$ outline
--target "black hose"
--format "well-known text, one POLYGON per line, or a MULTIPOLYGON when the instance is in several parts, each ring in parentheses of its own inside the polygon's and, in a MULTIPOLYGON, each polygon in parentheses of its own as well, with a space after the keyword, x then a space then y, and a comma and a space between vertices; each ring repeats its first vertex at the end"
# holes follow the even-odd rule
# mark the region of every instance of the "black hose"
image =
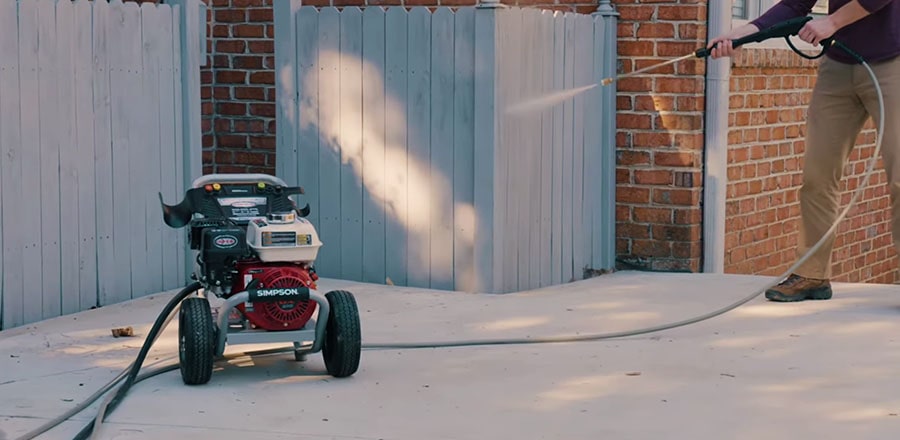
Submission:
MULTIPOLYGON (((130 388, 135 382, 142 365, 154 341, 166 322, 169 316, 180 303, 184 299, 201 288, 200 282, 194 282, 183 289, 173 297, 158 316, 145 341, 123 384, 118 390, 115 396, 109 403, 109 407, 108 411, 112 412, 121 401, 130 388)), ((95 421, 93 420, 74 437, 75 440, 86 440, 94 428, 95 421)))

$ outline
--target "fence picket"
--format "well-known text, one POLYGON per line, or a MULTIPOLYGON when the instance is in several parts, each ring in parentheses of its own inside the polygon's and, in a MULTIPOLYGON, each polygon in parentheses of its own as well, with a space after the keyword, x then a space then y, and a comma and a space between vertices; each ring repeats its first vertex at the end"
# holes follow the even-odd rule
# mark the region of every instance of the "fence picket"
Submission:
POLYGON ((455 16, 454 43, 454 117, 453 150, 454 156, 452 165, 454 214, 453 249, 454 289, 468 291, 475 289, 474 276, 474 243, 475 235, 474 184, 474 77, 475 25, 473 8, 458 9, 455 16))
POLYGON ((363 269, 362 280, 373 283, 383 283, 385 279, 385 96, 384 70, 385 66, 385 13, 381 7, 367 7, 363 14, 362 95, 362 148, 360 172, 363 183, 362 203, 363 209, 363 238, 360 244, 361 248, 363 269))
MULTIPOLYGON (((180 185, 176 173, 176 158, 181 152, 177 149, 175 127, 180 124, 180 119, 176 119, 175 113, 176 101, 175 87, 180 88, 180 83, 176 78, 174 70, 174 46, 180 42, 174 36, 172 17, 174 12, 169 5, 158 5, 157 25, 158 75, 159 104, 159 150, 153 160, 158 161, 160 165, 158 172, 153 175, 159 180, 159 191, 166 202, 175 203, 182 195, 179 190, 180 185)), ((185 254, 178 245, 178 238, 183 235, 183 231, 170 228, 164 224, 157 194, 147 194, 150 198, 148 205, 148 224, 161 228, 159 234, 162 245, 159 256, 161 263, 160 280, 165 290, 176 288, 185 281, 179 276, 179 255, 185 254)))
POLYGON ((453 245, 454 213, 453 206, 454 106, 454 15, 449 8, 440 8, 432 14, 431 35, 431 45, 430 49, 432 54, 446 54, 442 56, 431 56, 430 74, 431 76, 430 89, 431 111, 430 116, 430 184, 431 190, 428 204, 430 209, 430 288, 450 290, 454 287, 453 268, 453 245))
POLYGON ((385 277, 398 285, 407 285, 408 251, 408 226, 411 221, 409 213, 408 192, 409 176, 408 172, 407 89, 407 61, 408 41, 407 24, 408 14, 403 7, 389 7, 385 17, 385 164, 385 195, 391 201, 385 205, 386 212, 385 245, 385 277))
MULTIPOLYGON (((19 49, 19 40, 17 22, 17 3, 0 1, 0 184, 0 188, 16 188, 24 185, 23 165, 26 151, 21 140, 20 121, 20 94, 18 53, 19 49)), ((23 191, 8 191, 2 193, 2 228, 0 232, 2 244, 0 248, 3 275, 0 280, 2 312, 0 318, 3 328, 18 326, 25 323, 25 311, 26 303, 23 260, 27 253, 23 254, 25 243, 25 234, 31 229, 34 222, 26 222, 22 221, 33 201, 27 201, 23 191)))
MULTIPOLYGON (((316 266, 320 275, 327 277, 341 277, 341 251, 342 245, 340 187, 341 183, 340 126, 340 16, 338 10, 333 7, 322 8, 319 15, 318 58, 319 67, 318 85, 319 91, 318 122, 322 143, 319 150, 320 158, 319 180, 320 214, 319 234, 323 245, 319 253, 316 266)), ((357 245, 348 241, 346 245, 357 245)))
POLYGON ((430 233, 431 220, 429 206, 432 193, 429 159, 431 154, 430 137, 430 125, 432 104, 430 98, 430 81, 431 13, 426 7, 415 7, 410 10, 408 17, 408 88, 408 166, 407 170, 409 202, 408 247, 408 285, 415 287, 430 287, 430 256, 431 252, 430 233))
POLYGON ((143 203, 143 213, 145 222, 146 262, 144 269, 146 277, 139 290, 139 294, 148 294, 163 290, 163 240, 162 227, 165 226, 161 218, 157 190, 161 188, 160 173, 161 166, 160 151, 163 147, 161 140, 160 81, 161 47, 166 37, 159 32, 163 20, 162 11, 153 4, 145 3, 140 6, 142 62, 143 67, 141 71, 142 87, 141 100, 144 110, 141 114, 141 127, 145 133, 142 137, 143 145, 140 149, 143 165, 140 170, 141 184, 135 194, 143 203))
MULTIPOLYGON (((553 120, 554 112, 552 108, 541 111, 541 167, 540 174, 541 178, 540 205, 540 281, 539 286, 549 286, 552 282, 551 239, 553 209, 552 205, 553 187, 553 153, 554 149, 553 140, 553 120)), ((541 38, 539 44, 541 56, 541 85, 540 90, 544 93, 549 93, 553 90, 554 22, 553 12, 545 10, 541 12, 539 31, 541 38)))
MULTIPOLYGON (((304 188, 303 200, 310 205, 310 214, 308 218, 316 228, 320 227, 321 214, 320 209, 319 162, 320 140, 318 125, 318 107, 319 71, 317 64, 318 49, 316 44, 300 44, 304 42, 315 42, 318 38, 318 13, 316 7, 301 7, 297 16, 296 29, 297 34, 296 55, 297 76, 296 83, 302 98, 299 102, 297 131, 297 178, 298 184, 304 188)), ((278 153, 278 158, 283 157, 278 153)))
POLYGON ((56 100, 55 106, 58 113, 55 126, 59 137, 56 146, 59 156, 59 185, 57 190, 59 197, 59 204, 55 216, 59 219, 60 249, 60 294, 62 315, 80 311, 79 229, 78 202, 78 162, 90 158, 79 158, 76 139, 76 114, 74 60, 76 37, 74 25, 74 6, 72 2, 57 2, 56 7, 56 38, 57 50, 56 61, 58 74, 56 100))

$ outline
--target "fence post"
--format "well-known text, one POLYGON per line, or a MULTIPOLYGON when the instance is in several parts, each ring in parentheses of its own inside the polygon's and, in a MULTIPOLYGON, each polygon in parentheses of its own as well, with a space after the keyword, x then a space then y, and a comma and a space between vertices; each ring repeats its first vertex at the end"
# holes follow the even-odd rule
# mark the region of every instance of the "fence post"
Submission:
MULTIPOLYGON (((598 178, 599 194, 597 202, 592 204, 593 214, 593 244, 591 265, 593 269, 609 269, 615 266, 615 195, 616 181, 615 177, 616 159, 616 86, 601 87, 599 95, 600 132, 598 154, 593 155, 598 178)), ((593 13, 595 26, 594 40, 595 56, 595 80, 598 84, 602 79, 616 75, 617 71, 617 18, 619 14, 612 5, 610 0, 600 0, 597 10, 593 13)))
POLYGON ((284 180, 289 186, 299 184, 297 173, 298 152, 297 147, 297 133, 298 129, 296 114, 298 110, 299 86, 297 79, 297 43, 296 14, 302 4, 302 0, 278 0, 274 2, 275 59, 276 103, 276 175, 284 180))
MULTIPOLYGON (((205 51, 206 40, 205 36, 206 16, 200 12, 207 10, 200 0, 169 0, 168 3, 180 6, 181 48, 182 99, 183 113, 183 179, 181 191, 190 188, 194 180, 202 175, 202 137, 201 114, 201 56, 205 51)), ((185 246, 186 257, 185 262, 185 279, 193 272, 195 263, 194 253, 189 247, 185 246)))
POLYGON ((474 276, 473 291, 491 293, 499 291, 503 285, 502 272, 502 244, 501 226, 496 213, 502 209, 502 200, 497 200, 496 196, 501 185, 497 178, 496 167, 496 158, 498 141, 496 104, 497 82, 496 52, 497 44, 497 21, 498 9, 502 7, 498 0, 485 0, 476 7, 475 13, 474 108, 474 202, 476 221, 474 245, 474 276))

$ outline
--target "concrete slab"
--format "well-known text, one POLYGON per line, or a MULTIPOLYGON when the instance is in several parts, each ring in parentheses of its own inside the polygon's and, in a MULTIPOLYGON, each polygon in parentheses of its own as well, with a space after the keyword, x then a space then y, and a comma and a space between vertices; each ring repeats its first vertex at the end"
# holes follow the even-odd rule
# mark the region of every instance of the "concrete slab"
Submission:
MULTIPOLYGON (((100 439, 214 438, 317 439, 661 439, 886 439, 900 434, 900 286, 838 284, 833 301, 778 304, 759 298, 726 315, 696 325, 632 338, 580 343, 364 352, 360 372, 348 379, 328 377, 320 354, 298 364, 289 354, 222 361, 208 386, 184 387, 176 370, 139 383, 104 424, 100 439)), ((559 287, 509 295, 476 295, 321 280, 322 289, 349 288, 361 304, 365 343, 428 341, 609 332, 685 319, 729 304, 770 281, 762 277, 621 272, 559 287)), ((169 292, 0 333, 0 438, 15 438, 69 409, 111 379, 134 358, 155 316, 174 292, 169 292), (136 329, 135 338, 112 338, 109 328, 131 325, 136 329)), ((176 354, 175 321, 151 353, 147 363, 164 362, 176 354)), ((69 438, 97 413, 95 405, 41 438, 69 438)), ((230 346, 230 353, 272 346, 230 346)))

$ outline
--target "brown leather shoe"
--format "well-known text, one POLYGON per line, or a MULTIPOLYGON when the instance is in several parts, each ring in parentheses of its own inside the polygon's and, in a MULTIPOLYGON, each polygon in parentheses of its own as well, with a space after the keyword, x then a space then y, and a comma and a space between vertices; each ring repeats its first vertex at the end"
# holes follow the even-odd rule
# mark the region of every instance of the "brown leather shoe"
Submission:
POLYGON ((809 299, 816 300, 826 300, 832 298, 832 290, 829 280, 815 279, 806 278, 793 274, 780 284, 766 291, 766 298, 773 301, 782 302, 790 302, 801 301, 809 299))

